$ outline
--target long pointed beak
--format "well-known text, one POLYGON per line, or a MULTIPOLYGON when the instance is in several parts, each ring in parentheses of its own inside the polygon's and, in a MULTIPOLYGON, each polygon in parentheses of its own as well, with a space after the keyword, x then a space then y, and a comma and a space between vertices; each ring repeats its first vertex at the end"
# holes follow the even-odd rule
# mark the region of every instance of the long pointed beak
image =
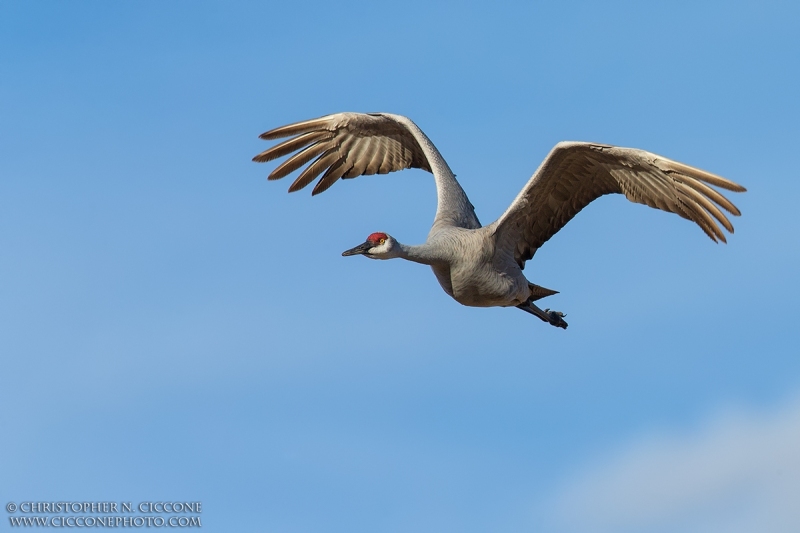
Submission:
POLYGON ((366 254, 374 245, 368 241, 367 241, 355 247, 345 251, 342 254, 342 256, 348 256, 366 254))

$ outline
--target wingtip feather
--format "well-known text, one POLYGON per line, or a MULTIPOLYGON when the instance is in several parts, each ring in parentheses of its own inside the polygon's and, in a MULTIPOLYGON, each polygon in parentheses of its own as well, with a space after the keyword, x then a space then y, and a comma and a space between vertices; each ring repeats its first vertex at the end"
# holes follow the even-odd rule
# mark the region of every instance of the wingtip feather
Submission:
POLYGON ((325 126, 329 123, 331 116, 326 116, 290 124, 278 127, 263 133, 258 137, 263 140, 272 140, 293 135, 296 135, 319 129, 325 126))
POLYGON ((655 163, 666 170, 673 171, 727 190, 734 192, 746 192, 746 188, 737 183, 720 176, 707 171, 696 168, 676 161, 663 158, 659 158, 655 163))

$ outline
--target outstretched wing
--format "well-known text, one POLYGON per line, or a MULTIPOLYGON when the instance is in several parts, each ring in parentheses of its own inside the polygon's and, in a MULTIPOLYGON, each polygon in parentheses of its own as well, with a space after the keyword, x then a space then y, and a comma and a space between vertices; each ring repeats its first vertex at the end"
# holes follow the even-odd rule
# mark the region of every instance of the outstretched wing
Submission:
POLYGON ((677 214, 696 223, 714 242, 727 241, 718 224, 733 234, 733 226, 718 206, 737 216, 741 213, 730 201, 708 185, 743 193, 745 188, 724 178, 646 151, 591 143, 563 142, 556 145, 508 209, 494 224, 497 251, 512 250, 515 261, 524 269, 525 261, 532 258, 536 251, 582 209, 600 196, 612 193, 622 193, 631 201, 677 214))
POLYGON ((273 129, 260 135, 260 139, 269 140, 292 136, 293 137, 253 157, 254 162, 266 162, 292 153, 297 152, 271 172, 267 179, 276 180, 284 177, 316 158, 313 162, 304 169, 289 188, 289 192, 300 190, 324 173, 312 192, 312 196, 325 191, 340 178, 354 178, 362 175, 383 174, 412 167, 431 171, 431 165, 415 137, 405 126, 390 116, 380 114, 338 113, 273 129))

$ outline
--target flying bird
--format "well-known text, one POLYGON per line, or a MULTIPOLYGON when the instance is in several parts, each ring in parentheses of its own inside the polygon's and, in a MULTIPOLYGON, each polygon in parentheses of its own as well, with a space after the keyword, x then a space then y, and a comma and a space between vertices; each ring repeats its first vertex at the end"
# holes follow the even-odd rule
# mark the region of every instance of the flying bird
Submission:
POLYGON ((741 212, 711 185, 730 191, 743 193, 746 188, 719 176, 643 150, 586 142, 560 142, 554 147, 499 220, 482 227, 468 198, 440 153, 416 124, 404 116, 384 113, 339 113, 275 128, 260 135, 260 139, 269 140, 291 137, 253 157, 254 162, 267 162, 293 153, 267 176, 270 181, 280 179, 308 164, 289 187, 289 192, 300 190, 322 175, 313 188, 312 196, 325 191, 338 180, 415 168, 433 173, 438 199, 436 215, 425 244, 405 245, 383 231, 370 234, 365 242, 344 252, 342 256, 363 255, 374 260, 400 258, 430 266, 444 291, 459 303, 474 307, 515 306, 554 326, 567 329, 564 313, 539 308, 534 302, 558 292, 529 282, 523 274, 526 261, 584 207, 604 194, 622 193, 631 201, 676 214, 695 223, 714 241, 727 242, 719 224, 732 234, 735 229, 720 208, 737 217, 741 212))

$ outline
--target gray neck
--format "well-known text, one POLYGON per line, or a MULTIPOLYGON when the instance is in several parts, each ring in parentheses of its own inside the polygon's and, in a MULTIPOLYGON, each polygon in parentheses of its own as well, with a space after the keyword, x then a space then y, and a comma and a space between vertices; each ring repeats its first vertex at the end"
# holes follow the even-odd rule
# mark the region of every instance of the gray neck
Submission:
POLYGON ((422 264, 431 265, 442 262, 444 260, 438 252, 428 243, 420 245, 406 245, 398 243, 401 252, 399 256, 404 259, 422 264))

